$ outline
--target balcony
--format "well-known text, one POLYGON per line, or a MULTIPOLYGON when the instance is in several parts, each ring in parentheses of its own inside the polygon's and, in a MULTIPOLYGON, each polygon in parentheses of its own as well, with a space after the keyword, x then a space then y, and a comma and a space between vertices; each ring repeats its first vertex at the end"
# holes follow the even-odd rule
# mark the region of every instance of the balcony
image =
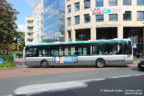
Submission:
POLYGON ((33 26, 33 23, 27 23, 26 26, 31 26, 29 27, 33 26))
POLYGON ((33 35, 28 35, 27 38, 29 39, 33 39, 33 35))

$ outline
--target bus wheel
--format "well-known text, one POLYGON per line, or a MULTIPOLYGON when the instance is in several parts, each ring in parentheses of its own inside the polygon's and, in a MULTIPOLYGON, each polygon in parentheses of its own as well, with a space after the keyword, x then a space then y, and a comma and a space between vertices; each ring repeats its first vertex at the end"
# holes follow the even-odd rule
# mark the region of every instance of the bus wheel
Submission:
POLYGON ((39 65, 43 68, 45 68, 49 67, 48 61, 44 60, 40 62, 42 63, 39 65))
POLYGON ((105 60, 101 59, 97 59, 99 60, 96 60, 96 67, 101 68, 105 67, 105 64, 106 66, 105 60))

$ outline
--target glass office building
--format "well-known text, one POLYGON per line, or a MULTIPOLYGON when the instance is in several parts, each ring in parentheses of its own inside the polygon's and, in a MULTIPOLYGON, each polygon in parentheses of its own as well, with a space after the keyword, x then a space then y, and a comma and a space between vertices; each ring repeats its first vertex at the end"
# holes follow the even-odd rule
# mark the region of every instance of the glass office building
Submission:
POLYGON ((65 23, 65 0, 44 0, 44 21, 43 19, 44 27, 43 42, 51 42, 60 41, 64 41, 64 37, 65 23))

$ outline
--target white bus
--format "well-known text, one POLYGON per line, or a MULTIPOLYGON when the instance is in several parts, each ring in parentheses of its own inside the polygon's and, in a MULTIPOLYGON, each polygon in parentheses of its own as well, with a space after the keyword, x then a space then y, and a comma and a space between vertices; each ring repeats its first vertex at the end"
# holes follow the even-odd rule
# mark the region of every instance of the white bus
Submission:
POLYGON ((111 40, 104 40, 88 41, 70 42, 56 43, 38 44, 34 44, 26 45, 25 48, 25 65, 33 67, 39 66, 42 67, 59 66, 68 65, 66 66, 79 65, 87 65, 91 66, 93 65, 100 68, 110 65, 114 65, 115 66, 120 65, 124 65, 133 63, 133 52, 132 43, 130 39, 126 39, 120 40, 113 39, 111 40))

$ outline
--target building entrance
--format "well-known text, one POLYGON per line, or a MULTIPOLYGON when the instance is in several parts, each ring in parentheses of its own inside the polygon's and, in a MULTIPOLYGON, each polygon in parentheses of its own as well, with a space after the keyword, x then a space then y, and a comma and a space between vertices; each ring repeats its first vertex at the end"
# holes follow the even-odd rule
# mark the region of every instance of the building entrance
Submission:
POLYGON ((134 52, 133 50, 134 53, 134 56, 139 57, 144 55, 144 43, 143 32, 143 28, 141 27, 124 27, 124 38, 130 38, 132 40, 134 52))

